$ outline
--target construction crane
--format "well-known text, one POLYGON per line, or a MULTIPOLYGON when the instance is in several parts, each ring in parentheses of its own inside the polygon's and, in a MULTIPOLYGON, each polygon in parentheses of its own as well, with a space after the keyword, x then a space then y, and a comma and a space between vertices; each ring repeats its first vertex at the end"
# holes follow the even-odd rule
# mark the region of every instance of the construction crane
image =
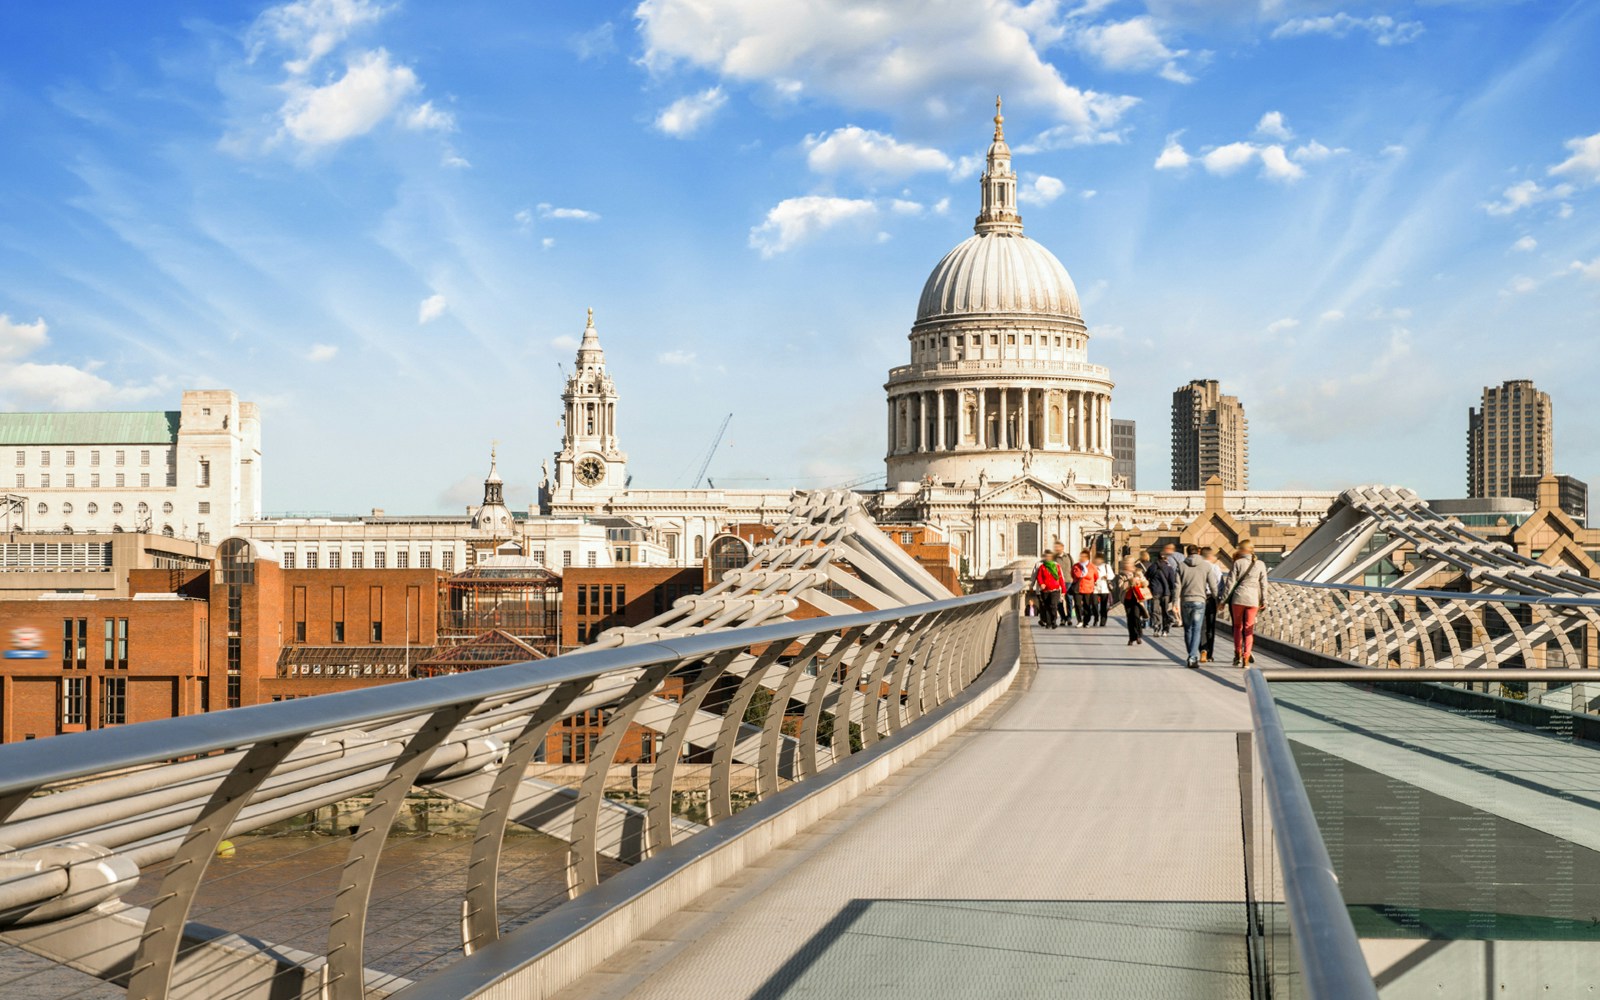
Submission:
POLYGON ((724 418, 707 452, 691 485, 690 489, 698 489, 701 483, 705 480, 707 471, 716 451, 724 436, 733 415, 730 411, 724 418))

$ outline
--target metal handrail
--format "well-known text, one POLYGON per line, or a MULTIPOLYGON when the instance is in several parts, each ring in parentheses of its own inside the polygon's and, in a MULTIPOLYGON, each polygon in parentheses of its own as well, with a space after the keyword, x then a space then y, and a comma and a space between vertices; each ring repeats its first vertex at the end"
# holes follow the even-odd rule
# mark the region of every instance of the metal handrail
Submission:
MULTIPOLYGON (((469 701, 493 701, 665 662, 699 658, 750 646, 791 641, 815 634, 824 623, 817 619, 800 619, 776 624, 723 630, 616 648, 574 651, 555 658, 298 699, 74 734, 69 737, 0 745, 0 797, 71 779, 315 732, 362 727, 367 724, 423 715, 469 701)), ((827 617, 825 624, 829 632, 859 628, 992 602, 1012 596, 1021 585, 1014 583, 1007 588, 911 606, 827 617)))
POLYGON ((1246 675, 1252 720, 1261 761, 1265 796, 1273 824, 1287 910, 1306 994, 1312 1000, 1377 1000, 1378 996, 1328 854, 1265 677, 1259 669, 1250 669, 1246 675))
POLYGON ((1592 598, 1561 596, 1533 596, 1508 593, 1402 589, 1350 584, 1305 581, 1294 579, 1269 579, 1269 585, 1359 593, 1378 594, 1393 598, 1417 598, 1441 600, 1550 606, 1600 608, 1600 598, 1592 598))

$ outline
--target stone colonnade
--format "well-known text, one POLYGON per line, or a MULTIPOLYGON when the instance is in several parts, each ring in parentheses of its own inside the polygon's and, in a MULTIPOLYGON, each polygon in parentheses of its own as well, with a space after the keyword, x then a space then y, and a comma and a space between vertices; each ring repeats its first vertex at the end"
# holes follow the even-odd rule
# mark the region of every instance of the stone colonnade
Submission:
POLYGON ((929 389, 898 393, 888 398, 888 455, 978 450, 1037 450, 1111 454, 1110 394, 1098 390, 1045 388, 1026 386, 929 389))

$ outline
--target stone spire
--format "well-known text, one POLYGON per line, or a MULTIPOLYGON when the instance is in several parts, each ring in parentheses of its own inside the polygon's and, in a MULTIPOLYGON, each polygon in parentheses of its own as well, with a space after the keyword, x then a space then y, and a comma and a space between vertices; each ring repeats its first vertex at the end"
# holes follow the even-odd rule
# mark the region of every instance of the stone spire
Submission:
POLYGON ((482 503, 486 506, 503 504, 503 482, 497 471, 497 442, 491 448, 491 467, 484 483, 484 498, 482 503))
POLYGON ((975 222, 974 233, 981 234, 1021 235, 1023 231, 1016 200, 1016 176, 1011 167, 1011 152, 1004 138, 1002 106, 1001 98, 997 96, 993 140, 987 155, 987 165, 981 180, 982 202, 981 210, 975 222))
POLYGON ((605 358, 594 323, 592 306, 587 311, 587 322, 577 354, 576 365, 579 370, 604 368, 605 358))

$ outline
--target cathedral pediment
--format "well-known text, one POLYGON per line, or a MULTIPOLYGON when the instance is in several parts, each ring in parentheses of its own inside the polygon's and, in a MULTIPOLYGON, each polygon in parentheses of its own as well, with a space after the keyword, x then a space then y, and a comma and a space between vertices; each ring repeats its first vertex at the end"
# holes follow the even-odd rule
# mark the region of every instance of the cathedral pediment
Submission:
POLYGON ((1036 505, 1040 503, 1053 504, 1071 504, 1080 502, 1076 494, 1076 486, 1063 483, 1051 483, 1030 475, 1026 475, 1002 484, 991 484, 979 489, 975 500, 978 505, 1036 505))

